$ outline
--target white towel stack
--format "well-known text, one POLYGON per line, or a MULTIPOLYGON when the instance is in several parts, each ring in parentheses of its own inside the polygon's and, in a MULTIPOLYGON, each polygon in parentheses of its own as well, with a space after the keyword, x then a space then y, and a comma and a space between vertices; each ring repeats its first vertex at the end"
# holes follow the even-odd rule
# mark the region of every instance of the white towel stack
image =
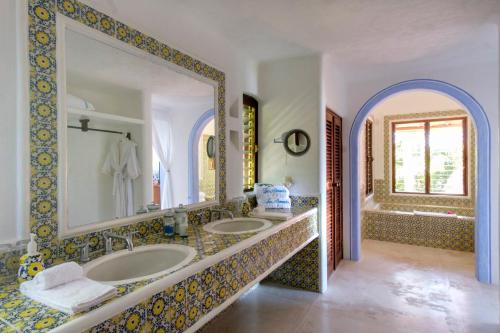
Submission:
POLYGON ((292 213, 287 212, 283 212, 265 211, 263 212, 255 209, 249 213, 250 217, 274 220, 285 221, 293 217, 292 213))
POLYGON ((25 282, 20 285, 20 291, 25 295, 39 302, 59 310, 68 314, 72 314, 84 311, 116 295, 117 291, 115 287, 96 282, 87 278, 83 274, 83 270, 76 262, 68 262, 47 269, 37 274, 33 280, 25 282))
POLYGON ((289 196, 289 190, 283 185, 262 184, 256 183, 254 186, 254 192, 255 192, 258 205, 267 208, 291 208, 291 200, 289 196))

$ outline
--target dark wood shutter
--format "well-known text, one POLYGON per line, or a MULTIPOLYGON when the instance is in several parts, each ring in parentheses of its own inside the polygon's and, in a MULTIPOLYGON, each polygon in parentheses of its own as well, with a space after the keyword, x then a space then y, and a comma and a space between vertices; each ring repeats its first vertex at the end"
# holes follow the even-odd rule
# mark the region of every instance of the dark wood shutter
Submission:
POLYGON ((343 180, 342 143, 342 119, 332 111, 327 109, 326 116, 326 164, 327 162, 326 170, 327 174, 326 178, 327 186, 326 196, 327 204, 327 245, 328 273, 330 274, 338 265, 343 258, 343 197, 343 180))
POLYGON ((343 184, 343 180, 342 173, 343 175, 342 146, 342 119, 334 113, 333 146, 333 174, 334 178, 333 191, 334 224, 335 234, 334 240, 335 244, 335 269, 343 258, 343 184))
POLYGON ((365 130, 365 173, 366 191, 366 195, 369 195, 373 193, 373 134, 373 123, 370 119, 366 121, 365 130))
POLYGON ((334 123, 333 116, 333 112, 327 110, 326 117, 326 207, 327 215, 326 213, 327 233, 327 260, 328 276, 334 271, 334 240, 333 235, 334 237, 333 202, 333 129, 334 123))

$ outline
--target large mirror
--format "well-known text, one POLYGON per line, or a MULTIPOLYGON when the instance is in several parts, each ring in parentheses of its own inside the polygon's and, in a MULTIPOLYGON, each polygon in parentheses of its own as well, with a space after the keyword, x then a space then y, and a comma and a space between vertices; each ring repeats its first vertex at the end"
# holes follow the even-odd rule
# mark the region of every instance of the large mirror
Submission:
POLYGON ((85 230, 135 217, 139 214, 152 213, 175 206, 217 201, 216 113, 215 86, 209 81, 172 67, 158 58, 97 32, 88 30, 75 24, 65 24, 62 34, 64 41, 58 55, 63 61, 58 61, 61 83, 59 100, 61 104, 59 125, 60 137, 60 228, 64 234, 85 230))

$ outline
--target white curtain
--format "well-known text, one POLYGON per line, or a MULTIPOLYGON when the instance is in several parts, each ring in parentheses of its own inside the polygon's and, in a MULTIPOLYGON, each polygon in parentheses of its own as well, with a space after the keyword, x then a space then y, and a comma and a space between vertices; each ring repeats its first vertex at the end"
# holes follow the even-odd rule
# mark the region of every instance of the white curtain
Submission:
POLYGON ((160 180, 161 198, 161 208, 164 209, 173 207, 173 196, 171 174, 170 170, 172 161, 173 143, 173 137, 171 123, 168 115, 168 111, 164 110, 153 110, 152 114, 153 144, 153 148, 155 151, 165 172, 165 176, 160 180))

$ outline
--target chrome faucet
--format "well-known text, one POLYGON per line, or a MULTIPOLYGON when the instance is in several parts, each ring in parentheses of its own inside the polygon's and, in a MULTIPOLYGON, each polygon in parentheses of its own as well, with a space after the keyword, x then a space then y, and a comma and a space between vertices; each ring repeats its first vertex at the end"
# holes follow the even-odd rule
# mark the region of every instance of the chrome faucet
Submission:
POLYGON ((89 262, 90 261, 89 254, 89 250, 90 244, 87 242, 77 246, 80 250, 80 261, 83 263, 89 262))
POLYGON ((105 254, 111 254, 113 251, 113 246, 112 239, 118 239, 122 240, 126 242, 128 251, 133 251, 134 247, 133 242, 133 232, 131 232, 126 236, 124 236, 109 232, 104 232, 103 236, 105 240, 105 254))
POLYGON ((219 218, 222 218, 223 214, 229 215, 228 216, 232 219, 234 219, 234 214, 229 210, 225 208, 210 208, 210 220, 211 222, 214 221, 214 216, 215 214, 219 214, 219 218))

